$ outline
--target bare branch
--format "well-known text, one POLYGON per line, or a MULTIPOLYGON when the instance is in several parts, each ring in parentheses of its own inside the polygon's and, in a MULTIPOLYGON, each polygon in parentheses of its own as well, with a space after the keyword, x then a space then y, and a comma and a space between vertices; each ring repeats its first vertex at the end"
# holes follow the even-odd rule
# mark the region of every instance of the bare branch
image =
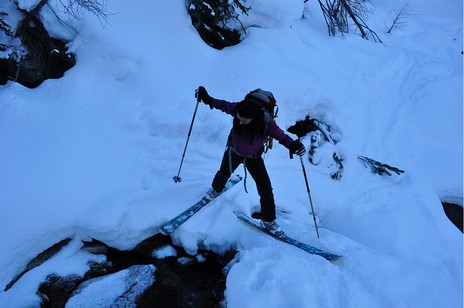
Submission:
POLYGON ((0 12, 0 30, 4 32, 7 36, 12 37, 13 37, 13 34, 11 30, 11 26, 4 20, 2 16, 6 16, 8 14, 4 12, 0 12))
POLYGON ((318 0, 321 9, 328 28, 329 35, 334 36, 337 32, 344 33, 349 33, 350 29, 349 20, 351 20, 360 32, 362 37, 366 39, 372 38, 377 42, 382 42, 376 33, 367 26, 363 19, 368 14, 364 4, 366 0, 318 0))
POLYGON ((99 19, 102 24, 108 24, 108 18, 110 12, 106 11, 107 4, 106 0, 59 0, 64 10, 64 12, 68 14, 75 19, 80 20, 82 14, 86 11, 91 13, 95 15, 99 19))
POLYGON ((386 27, 388 28, 387 33, 391 33, 393 29, 398 29, 404 27, 406 23, 405 19, 408 12, 407 8, 409 4, 410 3, 406 2, 401 9, 395 12, 395 15, 392 21, 392 23, 390 27, 386 27))
POLYGON ((26 12, 28 11, 20 10, 24 12, 25 16, 19 24, 19 25, 16 30, 15 37, 20 37, 24 34, 25 30, 29 25, 32 21, 35 25, 36 23, 37 18, 38 20, 37 14, 48 1, 49 0, 41 0, 37 5, 35 8, 30 11, 26 12))

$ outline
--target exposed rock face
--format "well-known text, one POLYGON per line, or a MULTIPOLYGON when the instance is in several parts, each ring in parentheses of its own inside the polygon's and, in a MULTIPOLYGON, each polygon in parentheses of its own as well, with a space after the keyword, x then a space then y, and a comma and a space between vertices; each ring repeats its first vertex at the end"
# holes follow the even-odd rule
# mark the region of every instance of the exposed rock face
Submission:
POLYGON ((212 47, 219 50, 227 47, 236 45, 241 42, 241 36, 244 29, 240 25, 236 11, 236 7, 246 13, 247 9, 241 5, 238 5, 239 1, 235 1, 232 5, 229 1, 205 0, 186 0, 187 10, 192 20, 192 24, 198 32, 203 41, 212 47))
MULTIPOLYGON (((53 79, 62 77, 64 73, 75 65, 76 61, 74 55, 67 52, 66 46, 67 42, 52 38, 46 30, 38 16, 38 12, 47 2, 42 0, 38 6, 29 12, 21 10, 24 15, 15 30, 4 22, 4 27, 8 26, 6 36, 18 42, 18 46, 11 47, 14 51, 8 51, 9 58, 0 58, 0 85, 6 84, 8 80, 15 81, 29 88, 34 88, 38 86, 46 79, 53 79)), ((7 45, 3 44, 3 50, 9 49, 7 45)))
POLYGON ((34 88, 38 86, 44 81, 48 79, 52 79, 61 78, 65 72, 74 66, 76 62, 74 55, 67 52, 66 43, 61 41, 49 38, 50 39, 41 46, 43 49, 38 53, 30 53, 23 57, 19 62, 11 58, 0 59, 0 84, 5 84, 9 80, 15 81, 29 88, 34 88))
POLYGON ((447 216, 454 225, 462 232, 464 232, 463 227, 463 209, 464 208, 459 205, 451 203, 443 202, 442 204, 445 212, 447 216))
POLYGON ((136 307, 135 301, 155 280, 154 274, 156 269, 154 265, 149 264, 147 265, 134 265, 127 269, 105 276, 96 278, 86 281, 79 286, 67 302, 65 307, 84 307, 90 304, 95 307, 136 307))
MULTIPOLYGON (((74 262, 81 262, 83 254, 87 260, 88 270, 79 274, 56 274, 61 269, 56 267, 55 272, 51 272, 38 287, 37 292, 42 307, 219 307, 224 300, 224 292, 226 288, 226 273, 223 269, 235 255, 236 251, 231 251, 222 256, 206 250, 201 250, 195 255, 189 255, 183 248, 173 245, 170 237, 157 234, 142 242, 132 250, 122 251, 110 247, 99 241, 83 242, 83 246, 77 248, 75 254, 81 254, 81 259, 69 257, 70 265, 74 262)), ((26 273, 32 270, 39 270, 43 267, 47 268, 47 261, 53 262, 53 258, 62 251, 77 244, 69 239, 65 239, 49 248, 30 261, 26 269, 9 283, 6 292, 20 279, 27 279, 26 273)))

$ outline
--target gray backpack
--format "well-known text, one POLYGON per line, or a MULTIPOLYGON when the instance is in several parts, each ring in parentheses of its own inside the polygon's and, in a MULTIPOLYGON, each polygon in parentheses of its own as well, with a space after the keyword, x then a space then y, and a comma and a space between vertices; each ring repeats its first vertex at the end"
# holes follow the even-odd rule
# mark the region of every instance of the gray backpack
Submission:
MULTIPOLYGON (((271 92, 259 88, 250 92, 245 96, 245 100, 254 101, 263 106, 264 114, 264 120, 266 123, 266 129, 269 122, 277 117, 278 109, 275 98, 271 92)), ((264 152, 266 152, 273 147, 273 139, 267 135, 264 142, 264 152)))

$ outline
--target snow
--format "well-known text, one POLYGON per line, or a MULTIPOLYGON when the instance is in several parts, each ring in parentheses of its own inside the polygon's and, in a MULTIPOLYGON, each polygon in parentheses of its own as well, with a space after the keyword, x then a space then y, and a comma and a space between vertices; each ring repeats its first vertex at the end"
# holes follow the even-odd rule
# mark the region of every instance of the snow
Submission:
POLYGON ((152 264, 147 265, 135 265, 129 268, 107 276, 92 279, 83 283, 66 304, 66 307, 88 307, 89 303, 98 307, 136 307, 135 300, 142 292, 154 282, 154 273, 156 269, 152 264))
MULTIPOLYGON (((331 124, 341 136, 336 150, 344 157, 345 170, 341 181, 331 180, 324 165, 314 166, 304 159, 321 237, 316 236, 299 159, 288 160, 288 151, 277 143, 265 159, 278 207, 286 210, 277 219, 289 235, 316 247, 344 256, 336 265, 251 230, 235 219, 234 210, 248 212, 260 202, 252 178, 247 181, 248 194, 238 184, 172 234, 173 240, 194 256, 201 246, 220 253, 236 247, 240 252, 241 260, 232 267, 227 278, 226 301, 230 307, 462 307, 463 273, 463 237, 457 228, 445 217, 440 200, 462 203, 463 193, 462 83, 462 1, 409 1, 406 26, 385 34, 392 13, 402 7, 404 1, 373 1, 369 22, 385 44, 363 40, 356 34, 328 37, 320 8, 310 0, 303 8, 302 1, 249 1, 252 8, 244 21, 250 27, 242 44, 219 51, 206 46, 193 27, 182 1, 114 1, 108 2, 108 11, 112 13, 106 26, 90 13, 72 25, 79 33, 68 46, 76 55, 78 64, 58 80, 48 80, 34 90, 12 82, 0 88, 0 208, 0 285, 5 286, 39 253, 67 236, 75 239, 62 252, 67 258, 53 259, 26 274, 8 292, 0 291, 0 307, 21 307, 38 305, 37 286, 50 273, 82 273, 90 256, 78 250, 80 240, 94 238, 118 249, 130 249, 156 232, 156 228, 197 201, 209 187, 222 156, 232 118, 200 104, 178 184, 171 180, 178 170, 195 105, 194 90, 201 84, 215 97, 237 102, 249 91, 259 87, 273 92, 280 107, 277 123, 284 129, 310 114, 331 124), (406 170, 404 174, 385 178, 373 174, 356 159, 358 153, 406 170)), ((41 15, 50 31, 57 37, 74 37, 45 11, 41 15)), ((111 294, 94 291, 89 301, 97 303, 120 292, 116 287, 111 294)), ((28 10, 38 1, 19 1, 28 10)))
POLYGON ((40 0, 18 0, 18 7, 21 9, 25 9, 23 10, 29 11, 33 10, 40 2, 40 0))
POLYGON ((36 294, 39 284, 44 282, 49 274, 55 274, 64 277, 71 275, 83 277, 89 269, 89 262, 94 262, 101 263, 105 261, 105 256, 101 255, 95 255, 80 249, 83 245, 80 238, 76 237, 71 242, 48 261, 24 274, 8 292, 1 293, 0 302, 0 307, 40 307, 40 302, 39 298, 36 294))
POLYGON ((153 252, 153 256, 156 258, 161 259, 169 257, 173 257, 177 256, 177 252, 173 246, 169 245, 166 245, 154 251, 153 252))

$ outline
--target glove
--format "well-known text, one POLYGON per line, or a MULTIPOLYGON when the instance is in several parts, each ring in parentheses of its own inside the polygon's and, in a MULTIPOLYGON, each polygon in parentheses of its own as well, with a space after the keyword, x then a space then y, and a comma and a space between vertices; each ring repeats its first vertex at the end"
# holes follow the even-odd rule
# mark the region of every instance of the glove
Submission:
POLYGON ((304 146, 299 140, 294 140, 290 145, 289 149, 291 154, 295 154, 299 156, 303 156, 306 152, 306 150, 304 146))
POLYGON ((208 105, 210 105, 211 104, 213 99, 208 93, 206 89, 202 86, 200 86, 196 91, 195 96, 199 102, 200 101, 201 101, 208 105))

